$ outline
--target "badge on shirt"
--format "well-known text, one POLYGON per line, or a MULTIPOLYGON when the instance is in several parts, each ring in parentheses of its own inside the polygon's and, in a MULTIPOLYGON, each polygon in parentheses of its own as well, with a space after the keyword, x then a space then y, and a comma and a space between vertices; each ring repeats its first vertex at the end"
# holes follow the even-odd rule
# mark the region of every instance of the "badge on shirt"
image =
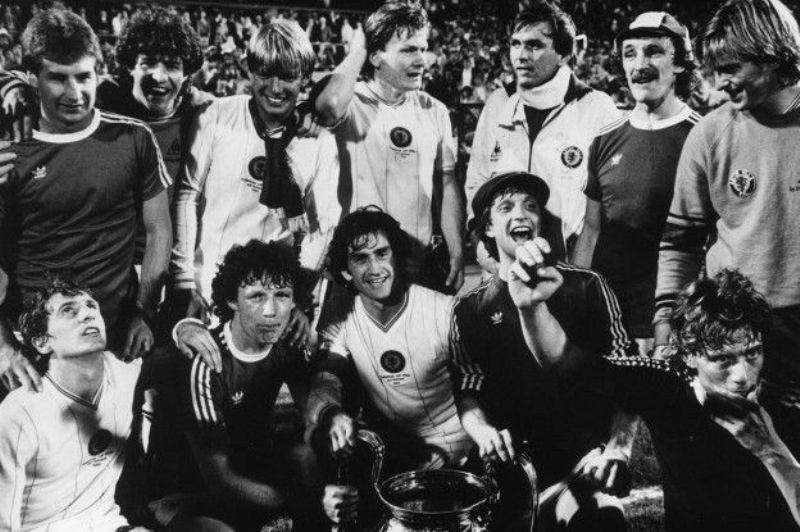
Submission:
POLYGON ((386 373, 379 376, 386 384, 396 386, 408 381, 411 377, 410 373, 403 371, 406 366, 406 359, 400 352, 393 350, 389 350, 380 355, 380 363, 381 367, 386 373))
POLYGON ((389 136, 392 144, 398 148, 404 148, 408 147, 411 143, 413 139, 411 132, 407 129, 403 127, 397 127, 393 128, 390 132, 389 136))
POLYGON ((561 154, 561 160, 564 165, 571 169, 577 168, 582 162, 584 156, 582 151, 576 146, 572 145, 565 148, 564 149, 561 154))
POLYGON ((752 195, 756 188, 756 182, 755 177, 748 169, 737 169, 729 176, 728 183, 730 188, 734 194, 740 198, 746 198, 752 195))

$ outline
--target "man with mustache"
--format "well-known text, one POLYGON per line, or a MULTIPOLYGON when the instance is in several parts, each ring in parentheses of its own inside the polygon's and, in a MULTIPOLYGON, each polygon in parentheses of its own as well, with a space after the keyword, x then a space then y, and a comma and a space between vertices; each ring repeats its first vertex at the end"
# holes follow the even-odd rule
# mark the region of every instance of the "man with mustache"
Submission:
POLYGON ((401 227, 413 237, 409 269, 413 281, 435 289, 455 293, 463 283, 463 241, 464 207, 460 186, 455 175, 456 150, 448 110, 444 105, 421 90, 430 28, 426 12, 419 4, 393 0, 385 3, 366 20, 363 34, 359 31, 350 46, 350 53, 335 70, 314 104, 323 124, 331 128, 342 151, 342 175, 339 190, 343 208, 351 212, 360 207, 376 205, 400 222, 401 227), (367 81, 356 83, 363 66, 367 81), (449 256, 448 265, 443 261, 445 244, 449 256), (441 198, 437 205, 434 191, 441 189, 441 198))
POLYGON ((654 302, 658 259, 658 248, 672 195, 678 158, 687 134, 701 117, 684 103, 692 88, 695 66, 688 30, 669 14, 662 12, 648 12, 638 16, 615 40, 631 93, 637 104, 631 114, 602 129, 592 143, 588 153, 585 224, 574 250, 573 261, 576 265, 593 269, 606 277, 619 301, 624 322, 643 353, 652 350, 654 302))
MULTIPOLYGON (((538 0, 516 17, 510 39, 510 60, 516 74, 516 90, 511 96, 504 87, 491 93, 483 109, 475 132, 465 186, 468 200, 472 198, 480 186, 498 171, 522 168, 545 179, 552 191, 545 215, 555 217, 558 223, 552 224, 552 234, 549 239, 556 257, 565 258, 583 227, 585 200, 582 190, 586 182, 588 148, 598 130, 619 118, 619 113, 608 95, 590 88, 575 77, 570 67, 574 54, 576 28, 570 17, 554 4, 538 0)), ((485 253, 479 249, 479 257, 486 268, 494 269, 485 253)))
POLYGON ((729 94, 731 101, 704 117, 688 134, 677 168, 674 194, 661 244, 656 297, 655 344, 666 344, 670 333, 669 310, 682 286, 697 276, 703 265, 711 277, 724 268, 735 268, 751 279, 756 289, 763 294, 773 310, 775 324, 764 333, 765 365, 763 375, 763 402, 770 407, 777 430, 796 455, 800 452, 800 284, 798 276, 800 257, 800 183, 796 169, 800 164, 800 150, 796 149, 800 131, 800 29, 790 10, 778 0, 729 0, 715 14, 702 33, 702 59, 715 73, 717 87, 729 94))
POLYGON ((129 527, 114 499, 116 485, 121 473, 132 422, 132 402, 141 364, 139 359, 126 365, 106 349, 106 327, 98 303, 85 287, 62 279, 53 278, 42 288, 31 293, 19 321, 26 356, 39 361, 47 368, 40 393, 26 388, 15 389, 0 404, 0 528, 4 530, 56 531, 93 530, 110 532, 129 527))

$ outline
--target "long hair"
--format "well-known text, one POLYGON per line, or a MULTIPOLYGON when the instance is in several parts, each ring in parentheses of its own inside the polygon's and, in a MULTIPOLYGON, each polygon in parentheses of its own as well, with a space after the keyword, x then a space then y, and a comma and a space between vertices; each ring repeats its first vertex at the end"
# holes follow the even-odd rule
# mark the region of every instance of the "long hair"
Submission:
POLYGON ((779 0, 729 0, 715 14, 707 26, 702 37, 701 50, 705 66, 714 69, 721 65, 746 61, 758 64, 774 64, 778 67, 776 73, 785 86, 800 79, 800 33, 797 22, 789 9, 779 0))
POLYGON ((377 234, 384 233, 391 247, 397 270, 396 274, 400 280, 405 280, 405 264, 411 253, 411 247, 410 238, 397 221, 387 213, 370 206, 356 210, 343 218, 339 223, 332 237, 326 264, 327 271, 341 285, 349 284, 342 275, 342 271, 347 271, 349 251, 351 247, 357 250, 370 245, 377 234))

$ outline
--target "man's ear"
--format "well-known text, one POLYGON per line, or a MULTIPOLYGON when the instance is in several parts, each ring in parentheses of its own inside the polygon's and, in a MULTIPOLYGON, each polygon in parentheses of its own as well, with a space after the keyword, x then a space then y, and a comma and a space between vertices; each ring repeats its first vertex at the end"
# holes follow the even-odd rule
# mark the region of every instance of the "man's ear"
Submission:
POLYGON ((491 221, 488 221, 484 229, 484 234, 489 237, 491 238, 495 238, 495 233, 494 235, 493 227, 491 221))
POLYGON ((36 350, 42 355, 47 355, 51 353, 52 349, 50 345, 50 337, 46 334, 39 337, 33 338, 31 341, 31 343, 36 350))
POLYGON ((343 278, 348 282, 352 282, 353 278, 353 276, 349 273, 350 272, 345 270, 341 272, 343 278))
POLYGON ((686 355, 684 359, 687 366, 691 368, 696 370, 697 368, 697 355, 689 354, 691 355, 686 355))
POLYGON ((368 59, 375 70, 377 70, 382 62, 382 56, 383 50, 376 50, 369 55, 368 59))
POLYGON ((239 311, 238 306, 238 304, 234 301, 230 301, 230 300, 226 302, 228 306, 232 311, 237 312, 239 311))
POLYGON ((28 81, 29 85, 35 89, 38 89, 39 84, 38 80, 38 76, 34 73, 29 73, 28 76, 28 81))

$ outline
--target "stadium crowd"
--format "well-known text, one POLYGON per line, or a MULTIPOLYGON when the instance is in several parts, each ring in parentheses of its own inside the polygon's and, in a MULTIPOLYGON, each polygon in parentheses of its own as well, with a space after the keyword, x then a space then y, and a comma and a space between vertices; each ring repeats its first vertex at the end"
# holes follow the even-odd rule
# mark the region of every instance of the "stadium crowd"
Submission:
MULTIPOLYGON (((701 1, 689 6, 534 1, 502 3, 389 0, 370 13, 146 7, 91 10, 39 4, 2 8, 0 89, 9 141, 0 141, 0 527, 14 531, 131 530, 329 530, 332 525, 372 530, 383 517, 372 483, 356 464, 365 427, 383 444, 381 478, 416 470, 497 470, 502 485, 516 466, 531 462, 541 490, 537 509, 506 493, 491 516, 493 530, 540 530, 627 530, 621 498, 629 492, 632 445, 639 423, 647 425, 663 475, 664 525, 667 531, 800 531, 800 284, 796 275, 800 261, 796 138, 800 130, 800 27, 781 0, 729 0, 717 8, 701 1), (463 177, 448 103, 481 103, 463 177), (276 427, 276 400, 285 385, 304 421, 299 428, 276 427), (463 290, 468 247, 474 249, 481 271, 479 285, 463 290), (712 81, 718 102, 697 88, 712 81)), ((405 509, 412 513, 440 503, 424 495, 405 509)))

